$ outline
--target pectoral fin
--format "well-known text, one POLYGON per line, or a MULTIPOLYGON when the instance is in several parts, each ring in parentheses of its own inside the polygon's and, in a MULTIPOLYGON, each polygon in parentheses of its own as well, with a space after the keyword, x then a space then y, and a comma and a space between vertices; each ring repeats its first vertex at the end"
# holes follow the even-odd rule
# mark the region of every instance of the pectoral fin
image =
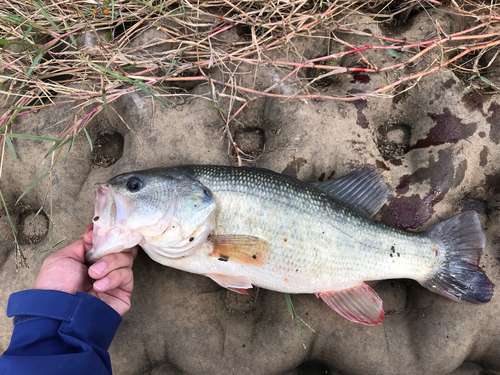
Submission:
POLYGON ((204 275, 210 278, 218 284, 223 287, 232 291, 242 294, 248 294, 246 289, 250 289, 253 287, 248 277, 244 276, 235 276, 220 274, 216 274, 212 273, 204 275))
POLYGON ((332 292, 316 293, 317 297, 321 298, 324 302, 338 313, 351 321, 372 326, 382 323, 384 315, 382 301, 375 291, 365 283, 363 282, 355 287, 332 292))
POLYGON ((213 245, 213 250, 210 255, 217 258, 222 261, 235 262, 246 266, 255 267, 262 266, 266 263, 268 256, 270 247, 268 242, 257 237, 242 235, 217 235, 209 237, 209 239, 213 245))

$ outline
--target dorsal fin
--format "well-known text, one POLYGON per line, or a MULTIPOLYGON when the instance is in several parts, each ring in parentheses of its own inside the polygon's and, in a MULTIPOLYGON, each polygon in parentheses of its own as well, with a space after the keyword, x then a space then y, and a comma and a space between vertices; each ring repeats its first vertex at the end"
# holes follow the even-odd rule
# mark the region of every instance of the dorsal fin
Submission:
POLYGON ((362 167, 349 174, 337 179, 323 182, 314 182, 313 185, 337 199, 355 208, 369 218, 373 216, 383 205, 388 199, 390 195, 389 191, 385 183, 377 172, 370 168, 366 167, 362 167))

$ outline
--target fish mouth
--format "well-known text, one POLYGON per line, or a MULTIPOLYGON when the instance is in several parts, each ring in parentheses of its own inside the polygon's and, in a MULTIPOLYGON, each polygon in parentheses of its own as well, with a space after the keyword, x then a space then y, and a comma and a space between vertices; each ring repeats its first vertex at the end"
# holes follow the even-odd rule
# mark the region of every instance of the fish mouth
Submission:
POLYGON ((93 248, 85 254, 86 263, 92 264, 105 255, 121 252, 138 244, 143 237, 137 233, 125 230, 125 225, 128 219, 133 212, 134 206, 132 199, 124 195, 114 191, 108 183, 96 184, 94 190, 94 198, 95 208, 93 234, 93 248))
POLYGON ((95 210, 95 214, 94 221, 96 221, 100 218, 99 216, 104 210, 108 201, 108 197, 111 195, 111 188, 108 184, 104 183, 105 184, 96 184, 94 187, 94 196, 95 210))
POLYGON ((96 262, 105 255, 122 252, 122 251, 136 246, 144 238, 139 234, 134 232, 128 233, 117 228, 115 228, 102 234, 98 230, 96 234, 96 226, 94 226, 93 242, 93 246, 85 255, 85 260, 87 264, 92 264, 96 262))

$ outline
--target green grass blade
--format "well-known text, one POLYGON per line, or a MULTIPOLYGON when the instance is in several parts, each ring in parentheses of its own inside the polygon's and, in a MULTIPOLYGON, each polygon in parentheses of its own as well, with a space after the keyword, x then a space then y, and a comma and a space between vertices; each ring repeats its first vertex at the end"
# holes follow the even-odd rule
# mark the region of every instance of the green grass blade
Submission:
POLYGON ((42 251, 36 252, 34 253, 37 254, 41 254, 47 252, 51 250, 55 247, 62 243, 62 242, 66 240, 66 238, 64 238, 58 241, 54 244, 52 245, 47 249, 42 251))
POLYGON ((306 345, 305 344, 301 327, 299 318, 293 306, 290 295, 287 293, 285 293, 286 302, 287 302, 288 309, 293 319, 294 319, 294 317, 297 322, 300 334, 301 339, 304 349, 306 349, 306 345))
POLYGON ((107 104, 106 91, 104 91, 103 94, 104 108, 106 109, 108 108, 107 104))
POLYGON ((161 9, 159 9, 149 4, 144 1, 140 0, 131 0, 131 2, 137 2, 143 4, 143 5, 148 7, 156 11, 162 13, 160 14, 165 14, 163 10, 161 9))
POLYGON ((99 65, 87 60, 83 59, 81 60, 83 61, 106 73, 110 76, 133 84, 134 80, 110 70, 105 67, 99 65))
POLYGON ((8 23, 13 23, 20 24, 27 23, 25 22, 27 21, 20 17, 10 13, 8 13, 5 17, 5 18, 8 23))
POLYGON ((29 26, 27 30, 24 34, 22 38, 23 42, 24 41, 26 37, 30 34, 33 28, 32 26, 29 26))
POLYGON ((2 45, 2 50, 8 48, 11 44, 11 42, 5 39, 0 39, 0 45, 2 45))
POLYGON ((6 142, 15 162, 17 161, 17 157, 12 142, 9 137, 6 137, 6 142))
POLYGON ((9 137, 16 138, 20 138, 34 140, 46 141, 57 142, 58 140, 59 139, 44 137, 31 135, 21 134, 13 134, 7 133, 9 134, 5 134, 9 137))
MULTIPOLYGON (((21 259, 25 259, 19 247, 19 244, 17 238, 17 231, 16 227, 13 222, 9 212, 1 190, 0 188, 0 196, 9 224, 10 224, 14 239, 15 249, 16 253, 16 257, 17 257, 17 253, 19 253, 21 257, 21 259)), ((16 270, 17 268, 17 263, 16 265, 16 270)))
MULTIPOLYGON (((388 49, 388 51, 392 54, 405 61, 408 61, 409 59, 398 52, 396 50, 392 49, 388 49)), ((380 43, 383 45, 385 45, 384 41, 381 39, 379 39, 380 43)))
POLYGON ((290 315, 291 315, 293 320, 294 318, 297 322, 301 338, 301 339, 304 349, 306 349, 306 345, 305 344, 301 327, 301 323, 305 324, 314 334, 315 330, 306 323, 297 313, 294 307, 290 297, 289 293, 285 293, 285 297, 290 315))
POLYGON ((9 212, 5 201, 2 192, 0 188, 0 197, 2 201, 5 212, 13 233, 16 244, 17 242, 17 230, 12 220, 9 212))
POLYGON ((159 101, 167 107, 167 108, 172 109, 172 107, 158 97, 147 88, 146 87, 142 82, 135 82, 135 86, 136 85, 145 92, 152 96, 157 100, 159 101))
POLYGON ((170 66, 162 80, 160 81, 160 85, 163 84, 164 81, 170 73, 173 68, 181 59, 175 59, 170 66))
POLYGON ((154 98, 159 101, 167 107, 167 108, 172 109, 169 105, 154 94, 141 82, 136 81, 132 79, 117 73, 110 70, 105 67, 99 65, 87 60, 82 60, 100 70, 106 73, 110 76, 130 83, 135 86, 137 86, 142 90, 153 97, 154 98))
POLYGON ((88 8, 83 12, 84 17, 87 17, 91 13, 93 6, 91 3, 88 8))
MULTIPOLYGON (((5 124, 0 127, 0 131, 3 131, 5 127, 6 127, 11 123, 14 121, 17 116, 21 111, 21 109, 17 109, 12 116, 5 124)), ((24 86, 24 83, 23 84, 24 86)))
POLYGON ((21 17, 20 17, 10 13, 5 16, 0 15, 0 20, 3 19, 8 23, 20 24, 21 25, 28 25, 31 27, 41 31, 46 34, 52 34, 49 30, 44 27, 37 24, 37 23, 26 20, 21 17))
POLYGON ((58 140, 49 150, 45 155, 44 158, 51 154, 54 151, 60 146, 62 147, 67 143, 73 140, 73 136, 72 136, 67 139, 63 141, 62 139, 58 140))
POLYGON ((35 1, 35 6, 39 9, 41 13, 47 20, 58 32, 60 31, 56 24, 55 23, 46 11, 43 5, 39 1, 35 1))
POLYGON ((59 145, 63 142, 62 139, 61 139, 54 143, 54 144, 49 150, 44 157, 44 158, 51 154, 59 145))
POLYGON ((32 106, 27 106, 15 107, 11 107, 8 109, 9 111, 12 110, 23 110, 27 109, 40 108, 40 105, 34 105, 32 106))
POLYGON ((71 149, 73 144, 73 137, 70 137, 71 140, 70 143, 67 154, 64 161, 63 166, 65 166, 67 160, 71 149))
POLYGON ((30 78, 29 77, 40 60, 42 56, 42 54, 40 51, 35 57, 31 65, 31 66, 26 74, 26 78, 30 78))
POLYGON ((72 114, 68 115, 68 116, 61 119, 57 122, 55 123, 58 124, 60 123, 68 120, 75 116, 74 114, 72 114))
POLYGON ((389 52, 396 56, 405 61, 408 61, 408 58, 404 56, 395 50, 393 49, 388 49, 389 52))
POLYGON ((87 128, 83 128, 84 132, 89 143, 91 152, 93 151, 93 147, 92 142, 88 133, 86 129, 87 128))
POLYGON ((291 298, 289 294, 290 293, 285 293, 285 297, 287 304, 288 310, 290 314, 292 317, 293 319, 294 314, 294 310, 292 300, 291 302, 291 298))
POLYGON ((17 198, 16 204, 35 186, 45 178, 49 175, 50 172, 46 172, 45 174, 40 177, 34 182, 22 193, 18 199, 17 198))
POLYGON ((490 80, 483 76, 480 77, 481 81, 482 81, 492 86, 494 86, 494 85, 490 80))

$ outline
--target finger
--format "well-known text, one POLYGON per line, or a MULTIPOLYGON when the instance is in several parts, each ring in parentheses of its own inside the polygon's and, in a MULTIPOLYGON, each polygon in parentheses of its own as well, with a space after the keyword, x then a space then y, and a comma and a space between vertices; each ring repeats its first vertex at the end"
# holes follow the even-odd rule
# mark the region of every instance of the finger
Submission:
POLYGON ((131 252, 123 252, 121 253, 116 253, 107 255, 103 257, 96 263, 92 265, 89 269, 88 273, 90 277, 97 280, 102 278, 106 276, 111 272, 118 269, 125 268, 131 268, 133 263, 134 257, 131 252))
POLYGON ((130 299, 131 291, 124 291, 123 289, 115 288, 117 289, 110 290, 106 292, 98 292, 92 291, 104 302, 110 306, 122 316, 130 309, 131 305, 130 299))
POLYGON ((106 277, 101 279, 94 282, 93 287, 95 291, 100 293, 116 289, 120 289, 129 292, 131 292, 133 288, 133 272, 131 268, 122 268, 111 271, 106 277))
POLYGON ((128 253, 132 254, 134 261, 138 254, 138 246, 134 246, 134 247, 128 249, 123 252, 130 252, 128 253))
POLYGON ((92 223, 88 225, 83 234, 82 237, 85 243, 85 250, 87 250, 87 251, 91 248, 92 244, 93 236, 93 223, 92 223))
POLYGON ((84 257, 85 251, 83 238, 79 238, 74 242, 62 249, 56 252, 47 258, 47 260, 50 258, 70 258, 75 260, 81 263, 85 263, 84 257))

